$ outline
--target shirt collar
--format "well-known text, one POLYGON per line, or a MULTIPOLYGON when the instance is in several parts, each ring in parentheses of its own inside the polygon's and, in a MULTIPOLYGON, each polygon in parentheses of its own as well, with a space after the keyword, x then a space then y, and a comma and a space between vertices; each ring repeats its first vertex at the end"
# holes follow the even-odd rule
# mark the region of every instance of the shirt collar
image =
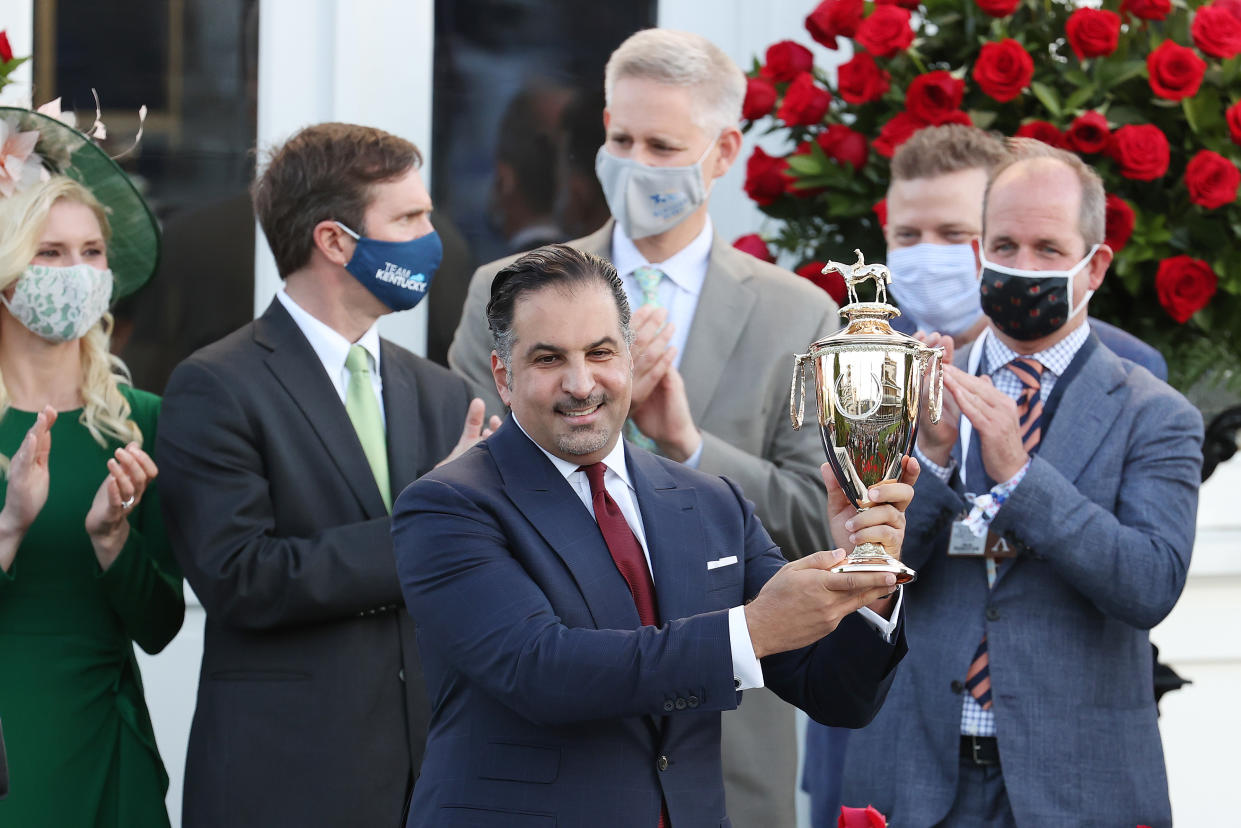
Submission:
POLYGON ((619 224, 613 224, 611 252, 613 263, 621 277, 629 275, 638 267, 646 266, 658 268, 681 289, 695 295, 700 293, 704 282, 713 239, 713 224, 708 216, 702 230, 688 245, 661 263, 649 263, 632 241, 620 228, 619 224))
MULTIPOLYGON (((631 490, 635 490, 628 474, 624 448, 624 439, 618 439, 615 446, 602 461, 607 469, 615 473, 626 485, 631 490)), ((512 420, 527 438, 550 460, 561 476, 568 480, 572 474, 578 471, 582 465, 563 459, 549 452, 540 445, 528 434, 517 419, 516 414, 511 414, 512 420)))
MULTIPOLYGON (((1044 350, 1029 356, 1043 365, 1045 370, 1057 377, 1062 375, 1074 357, 1087 340, 1090 332, 1088 319, 1063 339, 1044 350)), ((1020 355, 1007 346, 989 330, 985 340, 984 356, 985 360, 984 371, 989 375, 994 374, 1020 355)))
MULTIPOLYGON (((332 377, 343 371, 351 344, 344 336, 308 312, 287 294, 286 287, 282 284, 276 295, 305 336, 318 357, 332 377)), ((380 366, 380 342, 377 320, 357 341, 368 353, 377 373, 380 366)))

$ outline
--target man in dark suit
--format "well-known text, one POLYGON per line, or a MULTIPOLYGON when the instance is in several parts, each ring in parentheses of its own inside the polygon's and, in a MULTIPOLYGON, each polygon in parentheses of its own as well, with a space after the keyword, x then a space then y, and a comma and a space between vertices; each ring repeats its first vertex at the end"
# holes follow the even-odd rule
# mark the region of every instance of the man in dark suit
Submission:
POLYGON ((428 710, 412 622, 401 606, 390 535, 390 498, 453 451, 461 451, 482 433, 482 402, 475 401, 462 431, 470 400, 463 380, 377 336, 378 318, 417 303, 438 262, 440 245, 429 222, 430 199, 418 173, 420 157, 412 143, 379 130, 344 123, 304 128, 274 153, 254 189, 255 209, 285 284, 261 318, 191 356, 174 371, 165 394, 157 448, 169 531, 187 578, 207 611, 199 692, 186 765, 184 820, 185 826, 399 825, 421 760, 428 710))
MULTIPOLYGON (((764 685, 824 722, 857 727, 873 717, 903 650, 892 576, 828 574, 843 552, 816 552, 788 565, 736 484, 652 454, 620 439, 634 381, 629 310, 621 279, 606 260, 560 244, 529 253, 503 269, 493 282, 487 316, 496 346, 491 358, 495 386, 513 414, 491 438, 407 488, 397 503, 393 525, 398 565, 407 603, 416 621, 433 710, 423 772, 414 793, 409 826, 594 826, 604 828, 727 826, 720 748, 720 712, 737 707, 739 690, 764 685)), ((899 550, 903 513, 918 466, 910 460, 903 481, 875 487, 883 506, 858 514, 828 475, 828 515, 836 536, 857 543, 871 537, 899 550)))
POLYGON ((872 803, 901 826, 1172 825, 1154 695, 1148 630, 1169 613, 1184 586, 1193 544, 1203 421, 1191 404, 1145 369, 1103 348, 1084 311, 1112 261, 1104 239, 1105 196, 1101 179, 1075 155, 1024 139, 1011 144, 1014 156, 990 174, 980 242, 981 306, 991 324, 971 346, 963 367, 945 367, 945 417, 938 427, 923 421, 915 451, 924 468, 909 515, 907 561, 920 575, 907 600, 911 656, 893 684, 888 705, 871 725, 851 735, 842 785, 846 804, 872 803))

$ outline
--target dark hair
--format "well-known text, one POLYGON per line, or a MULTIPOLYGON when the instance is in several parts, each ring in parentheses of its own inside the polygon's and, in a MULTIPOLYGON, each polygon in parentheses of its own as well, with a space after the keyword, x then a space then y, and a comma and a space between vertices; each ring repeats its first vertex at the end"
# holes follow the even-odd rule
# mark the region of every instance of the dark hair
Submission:
POLYGON ((523 255, 499 271, 493 280, 486 314, 497 354, 507 369, 511 369, 511 352, 515 341, 512 326, 516 301, 525 295, 550 287, 566 290, 593 283, 609 288, 615 301, 623 336, 627 344, 632 344, 629 303, 617 271, 609 261, 589 253, 561 244, 553 244, 538 248, 523 255))
POLYGON ((322 221, 338 220, 359 234, 365 234, 364 215, 370 200, 370 188, 375 184, 396 179, 422 163, 418 149, 407 140, 375 128, 343 123, 324 123, 303 128, 270 154, 266 166, 252 188, 255 212, 275 259, 281 278, 307 264, 313 247, 313 228, 322 221))

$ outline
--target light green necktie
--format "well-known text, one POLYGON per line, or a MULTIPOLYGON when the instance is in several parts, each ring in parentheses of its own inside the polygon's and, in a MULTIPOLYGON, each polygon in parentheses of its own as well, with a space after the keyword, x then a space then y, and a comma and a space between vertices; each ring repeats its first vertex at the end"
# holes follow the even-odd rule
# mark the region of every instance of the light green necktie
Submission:
POLYGON ((661 306, 658 296, 658 288, 665 274, 661 269, 647 266, 640 266, 633 271, 634 277, 642 293, 642 306, 652 306, 657 307, 661 306))
POLYGON ((350 373, 346 396, 346 410, 352 422, 379 489, 382 499, 390 512, 391 498, 385 432, 369 368, 369 355, 361 345, 355 344, 350 347, 346 360, 346 366, 350 373))
MULTIPOLYGON (((663 271, 657 268, 646 266, 640 266, 633 271, 633 275, 642 294, 642 307, 651 306, 657 308, 661 307, 658 295, 658 288, 665 275, 663 271)), ((654 441, 641 432, 631 419, 625 422, 625 435, 631 442, 648 451, 658 454, 658 449, 654 441)))

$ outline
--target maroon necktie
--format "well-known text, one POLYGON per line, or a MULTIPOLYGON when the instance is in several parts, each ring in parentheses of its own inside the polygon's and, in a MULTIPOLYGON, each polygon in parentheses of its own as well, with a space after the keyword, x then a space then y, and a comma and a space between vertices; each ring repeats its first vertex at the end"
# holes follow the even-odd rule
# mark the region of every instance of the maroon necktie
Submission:
MULTIPOLYGON (((653 580, 641 546, 616 502, 608 493, 603 482, 607 466, 600 462, 578 468, 586 474, 589 481, 593 507, 597 523, 617 569, 625 579, 637 609, 640 621, 645 626, 658 626, 658 615, 656 609, 653 580)), ((666 804, 661 803, 661 811, 657 828, 667 828, 670 824, 666 811, 666 804)))
POLYGON ((645 626, 658 626, 653 580, 641 546, 617 504, 607 491, 604 484, 604 477, 607 467, 601 462, 579 468, 588 476, 593 507, 597 522, 616 567, 627 583, 637 609, 641 623, 645 626))

